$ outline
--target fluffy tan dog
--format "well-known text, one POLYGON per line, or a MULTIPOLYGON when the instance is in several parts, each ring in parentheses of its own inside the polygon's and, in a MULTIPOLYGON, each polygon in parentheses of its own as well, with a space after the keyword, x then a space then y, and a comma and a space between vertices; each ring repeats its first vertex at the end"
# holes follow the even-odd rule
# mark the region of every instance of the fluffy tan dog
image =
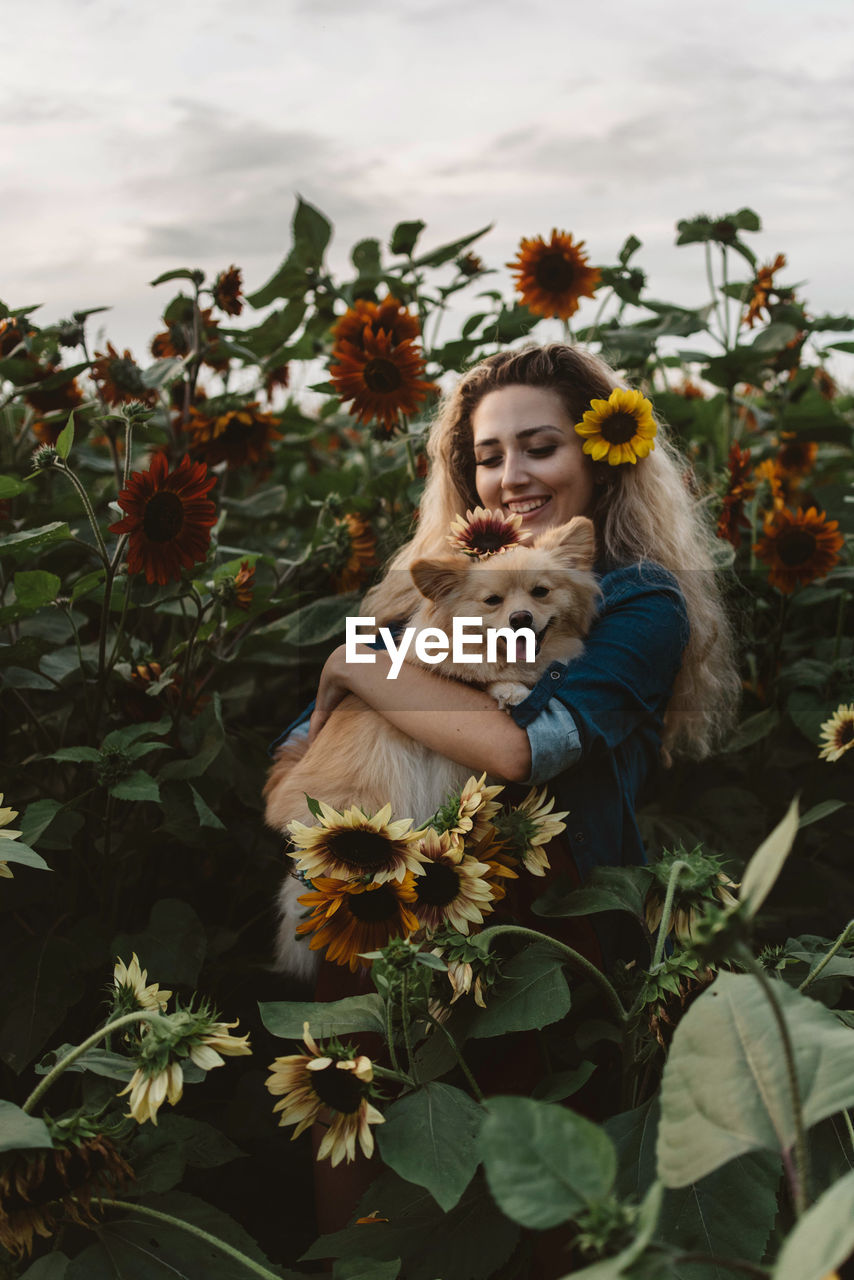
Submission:
MULTIPOLYGON (((451 656, 428 670, 487 689, 505 709, 522 700, 552 661, 568 662, 580 653, 596 607, 598 588, 592 570, 595 549, 592 522, 577 516, 566 525, 544 531, 530 546, 518 545, 491 557, 472 561, 460 555, 416 561, 410 572, 424 599, 409 624, 417 631, 437 628, 451 637, 454 618, 481 618, 484 639, 478 650, 486 657, 486 629, 531 629, 537 638, 535 661, 526 662, 522 645, 517 660, 508 662, 506 641, 498 639, 493 661, 454 661, 451 656)), ((291 821, 312 822, 306 794, 340 810, 355 803, 369 816, 390 802, 394 818, 411 817, 419 824, 427 821, 454 790, 459 790, 474 771, 442 756, 404 734, 355 695, 345 697, 309 748, 304 739, 279 750, 265 786, 267 824, 286 835, 291 821)), ((294 941, 293 932, 302 910, 296 900, 305 890, 301 882, 287 876, 281 889, 277 956, 279 967, 308 976, 316 963, 316 955, 294 941)), ((409 644, 405 659, 426 667, 409 644)), ((477 628, 468 626, 468 635, 477 635, 477 628)))

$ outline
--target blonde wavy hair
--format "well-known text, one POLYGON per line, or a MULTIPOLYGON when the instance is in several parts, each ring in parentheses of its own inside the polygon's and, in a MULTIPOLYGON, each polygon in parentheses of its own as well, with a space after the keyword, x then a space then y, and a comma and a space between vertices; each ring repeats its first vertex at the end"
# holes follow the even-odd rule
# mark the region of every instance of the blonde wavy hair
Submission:
MULTIPOLYGON (((732 634, 714 571, 714 534, 688 479, 686 466, 659 422, 654 452, 634 466, 607 467, 584 456, 601 481, 592 515, 599 554, 618 564, 653 562, 671 571, 679 582, 687 607, 691 635, 665 716, 663 754, 666 761, 674 752, 698 758, 708 754, 732 725, 740 695, 732 634)), ((365 596, 364 608, 381 622, 410 617, 420 596, 407 571, 416 559, 448 553, 447 532, 452 518, 479 504, 475 476, 472 416, 481 399, 490 392, 513 384, 557 391, 574 422, 580 421, 593 398, 607 399, 614 387, 626 385, 602 359, 578 347, 555 344, 503 351, 487 357, 465 373, 441 403, 426 446, 431 465, 414 536, 391 558, 383 579, 365 596)))

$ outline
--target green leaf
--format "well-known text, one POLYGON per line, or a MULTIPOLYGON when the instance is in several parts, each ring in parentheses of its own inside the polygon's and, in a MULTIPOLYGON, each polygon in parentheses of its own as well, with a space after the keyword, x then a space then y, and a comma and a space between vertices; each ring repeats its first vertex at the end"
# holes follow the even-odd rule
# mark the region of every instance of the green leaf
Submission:
POLYGON ((333 1280, 396 1280, 400 1272, 401 1260, 397 1258, 384 1262, 369 1258, 348 1258, 337 1260, 333 1268, 333 1280))
POLYGON ((30 615, 39 609, 53 602, 60 591, 61 581, 57 575, 43 571, 20 571, 13 576, 16 596, 16 603, 0 608, 0 623, 8 623, 30 615))
POLYGON ((34 850, 21 840, 16 840, 5 839, 0 842, 0 862, 15 863, 30 866, 37 869, 47 870, 51 869, 42 857, 34 850))
POLYGON ((52 1148, 53 1144, 47 1125, 39 1118, 28 1114, 10 1101, 0 1099, 0 1151, 52 1148))
POLYGON ((415 220, 413 221, 404 221, 397 224, 393 230, 389 245, 391 253, 397 255, 411 255, 420 236, 426 225, 423 221, 415 220))
POLYGON ((768 354, 776 353, 785 349, 789 342, 798 335, 799 330, 795 325, 784 323, 771 323, 759 332, 752 345, 752 349, 768 354))
POLYGON ((159 777, 161 781, 180 779, 184 780, 202 776, 220 755, 225 744, 225 730, 222 718, 221 695, 215 692, 211 702, 193 724, 197 735, 196 754, 190 759, 169 762, 159 770, 159 777))
POLYGON ((136 1175, 134 1189, 137 1194, 160 1193, 171 1190, 182 1178, 187 1166, 205 1169, 216 1168, 246 1155, 221 1132, 206 1122, 170 1112, 160 1115, 158 1126, 145 1125, 135 1129, 129 1156, 136 1175))
POLYGON ((539 1029, 564 1017, 570 1008, 570 991, 554 949, 545 945, 535 944, 524 949, 501 967, 501 979, 491 990, 487 1009, 478 1012, 469 1031, 470 1038, 485 1038, 522 1030, 539 1029))
POLYGON ((109 732, 102 741, 102 748, 118 748, 123 750, 147 736, 159 736, 167 733, 171 727, 171 719, 167 716, 157 721, 132 724, 109 732))
POLYGON ((309 249, 313 263, 319 267, 331 236, 332 224, 318 209, 298 196, 296 209, 293 220, 293 233, 295 244, 304 245, 309 249))
POLYGON ((361 279, 373 282, 378 280, 382 272, 379 241, 373 237, 358 242, 351 251, 351 260, 361 279))
POLYGON ((538 1100, 545 1102, 561 1102, 572 1096, 586 1084, 596 1070, 596 1064, 590 1061, 585 1060, 575 1069, 556 1073, 546 1077, 533 1088, 532 1096, 538 1100))
POLYGON ((617 1160, 613 1145, 603 1130, 588 1120, 560 1106, 517 1097, 490 1097, 486 1118, 482 1126, 479 1145, 489 1186, 502 1212, 525 1227, 542 1230, 559 1225, 610 1192, 616 1174, 617 1160))
POLYGON ((127 960, 135 952, 153 980, 159 983, 176 983, 195 986, 207 949, 205 929, 194 908, 187 903, 177 899, 167 898, 154 903, 146 930, 138 933, 116 935, 112 944, 111 951, 127 960))
MULTIPOLYGON (((658 1145, 658 1172, 667 1186, 677 1188, 695 1182, 734 1158, 760 1148, 781 1153, 794 1145, 795 1129, 785 1061, 778 1028, 762 988, 753 976, 724 972, 697 999, 677 1027, 662 1081, 662 1113, 658 1145)), ((796 1069, 806 1128, 854 1103, 854 1036, 823 1006, 772 978, 794 1046, 796 1069)))
POLYGON ((621 265, 625 266, 637 250, 642 247, 642 243, 636 236, 631 235, 625 241, 619 253, 618 258, 621 265))
POLYGON ((753 918, 773 887, 793 845, 798 829, 798 801, 797 796, 792 802, 785 816, 752 856, 742 876, 739 899, 748 917, 753 918))
POLYGON ((781 719, 780 714, 776 707, 769 707, 749 717, 740 724, 725 748, 726 752, 734 752, 742 750, 765 738, 779 726, 781 719))
MULTIPOLYGON (((572 1272, 572 1280, 620 1280, 624 1276, 634 1273, 629 1270, 642 1255, 655 1234, 661 1208, 663 1189, 661 1183, 653 1182, 643 1201, 637 1220, 637 1233, 634 1241, 628 1246, 613 1257, 604 1259, 590 1266, 572 1272)), ((700 1280, 692 1267, 689 1280, 700 1280)), ((664 1280, 663 1274, 659 1273, 656 1280, 664 1280)))
POLYGON ((100 752, 95 748, 81 745, 75 747, 61 748, 45 758, 62 762, 91 763, 99 764, 101 757, 100 752))
POLYGON ((69 1263, 67 1256, 58 1252, 52 1252, 34 1262, 22 1275, 20 1280, 64 1280, 69 1263))
POLYGON ((830 799, 821 802, 811 808, 799 818, 798 830, 819 821, 845 807, 847 802, 841 800, 830 799))
POLYGON ((118 799, 126 801, 137 802, 149 801, 157 803, 160 799, 160 792, 158 784, 152 776, 142 770, 136 770, 127 777, 109 787, 109 794, 118 799))
POLYGON ((166 271, 149 283, 152 287, 157 286, 163 283, 178 279, 188 280, 192 282, 197 286, 201 286, 205 278, 204 272, 198 269, 192 269, 180 268, 166 271))
POLYGON ((53 522, 34 529, 23 530, 0 537, 0 557, 7 556, 16 559, 28 559, 70 538, 70 532, 68 524, 64 522, 53 522))
POLYGON ((384 1162, 403 1178, 428 1189, 446 1213, 456 1205, 472 1178, 479 1162, 476 1140, 483 1114, 479 1105, 459 1089, 440 1083, 429 1083, 396 1102, 385 1111, 385 1123, 377 1130, 377 1141, 384 1162))
POLYGON ((566 887, 570 881, 557 879, 543 895, 532 903, 532 911, 542 917, 574 917, 616 910, 627 912, 642 920, 644 914, 644 902, 652 877, 649 871, 642 867, 599 867, 594 869, 584 888, 566 887))
POLYGON ((0 500, 10 499, 28 490, 29 484, 14 477, 5 475, 0 475, 0 500))
POLYGON ((57 453, 61 459, 66 460, 70 454, 74 439, 75 434, 74 419, 74 411, 72 410, 65 426, 60 433, 56 441, 56 449, 57 453))
POLYGON ((267 627, 259 629, 256 634, 277 634, 289 643, 303 647, 312 647, 325 642, 343 633, 346 617, 353 612, 356 602, 355 593, 325 597, 311 603, 267 627))
POLYGON ((303 1035, 303 1025, 307 1020, 312 1036, 316 1039, 337 1035, 344 1035, 365 1031, 385 1033, 384 1003, 377 992, 328 1002, 276 1002, 259 1004, 260 1015, 265 1028, 276 1037, 301 1040, 303 1035))
POLYGON ((456 241, 444 245, 414 260, 412 264, 416 267, 437 267, 451 260, 477 240, 492 229, 494 224, 491 223, 479 230, 456 241))
POLYGON ((204 827, 209 827, 214 829, 225 830, 225 825, 210 808, 204 799, 195 788, 190 785, 193 801, 200 823, 204 827))
MULTIPOLYGON (((126 1082, 130 1080, 137 1066, 135 1061, 100 1047, 96 1046, 79 1057, 64 1070, 78 1073, 89 1072, 103 1078, 126 1082)), ((35 1067, 36 1074, 45 1075, 77 1046, 71 1043, 66 1043, 46 1053, 35 1067)))
POLYGON ((773 1273, 773 1280, 822 1280, 846 1261, 854 1249, 854 1171, 837 1182, 802 1216, 784 1243, 773 1273))

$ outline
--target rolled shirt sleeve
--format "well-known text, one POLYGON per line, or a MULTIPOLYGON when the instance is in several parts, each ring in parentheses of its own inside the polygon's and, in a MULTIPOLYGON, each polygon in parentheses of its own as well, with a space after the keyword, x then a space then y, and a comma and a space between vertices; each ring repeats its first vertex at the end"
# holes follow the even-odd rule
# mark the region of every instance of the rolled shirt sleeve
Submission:
POLYGON ((574 719, 568 708, 555 699, 551 699, 537 717, 526 728, 531 750, 532 764, 530 777, 526 781, 526 785, 542 785, 573 765, 581 757, 581 739, 574 719))

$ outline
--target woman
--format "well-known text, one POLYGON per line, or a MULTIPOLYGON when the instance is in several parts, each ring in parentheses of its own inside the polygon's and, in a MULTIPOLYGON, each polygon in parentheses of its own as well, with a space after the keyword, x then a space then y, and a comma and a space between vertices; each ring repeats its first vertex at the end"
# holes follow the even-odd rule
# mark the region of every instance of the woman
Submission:
POLYGON ((595 526, 602 603, 582 656, 563 668, 554 663, 528 697, 508 715, 484 692, 405 663, 396 681, 388 681, 389 655, 378 654, 376 664, 346 664, 342 645, 325 664, 309 731, 312 739, 343 696, 352 691, 407 734, 475 771, 510 781, 551 785, 559 809, 570 810, 568 840, 572 861, 582 881, 595 866, 639 863, 646 860, 634 813, 643 786, 674 751, 702 757, 732 720, 739 693, 730 634, 713 570, 713 540, 678 457, 661 428, 648 454, 615 464, 627 452, 620 443, 637 430, 637 421, 625 411, 587 429, 587 446, 576 429, 595 401, 607 401, 620 381, 604 361, 576 347, 558 344, 497 353, 464 374, 441 408, 428 444, 431 467, 415 536, 395 555, 383 580, 368 593, 361 610, 382 624, 409 617, 418 598, 407 568, 418 558, 444 553, 451 519, 478 505, 518 515, 531 534, 579 515, 589 515, 595 526))

